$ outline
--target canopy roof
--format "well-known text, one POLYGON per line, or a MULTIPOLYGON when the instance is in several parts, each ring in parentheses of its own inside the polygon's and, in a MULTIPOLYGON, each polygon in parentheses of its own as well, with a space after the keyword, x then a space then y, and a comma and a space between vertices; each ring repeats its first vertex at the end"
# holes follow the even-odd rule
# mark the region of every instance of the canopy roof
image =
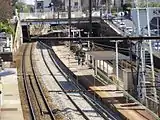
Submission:
MULTIPOLYGON (((86 52, 87 54, 91 56, 96 60, 115 60, 116 58, 116 52, 112 51, 89 51, 91 52, 86 52)), ((130 58, 128 56, 118 53, 118 59, 121 60, 129 60, 130 58)))

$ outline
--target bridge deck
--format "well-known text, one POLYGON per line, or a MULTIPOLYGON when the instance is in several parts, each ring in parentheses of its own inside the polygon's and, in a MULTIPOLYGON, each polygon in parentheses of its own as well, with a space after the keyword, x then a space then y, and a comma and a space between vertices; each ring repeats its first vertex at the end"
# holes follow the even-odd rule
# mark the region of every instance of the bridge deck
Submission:
MULTIPOLYGON (((62 24, 60 25, 64 24, 68 24, 69 23, 69 19, 67 18, 58 18, 60 19, 56 18, 51 18, 53 19, 22 19, 21 22, 22 25, 27 25, 29 23, 35 24, 42 23, 46 24, 44 23, 49 24, 47 23, 54 24, 62 24)), ((72 24, 79 23, 89 23, 89 18, 85 18, 81 17, 82 18, 71 18, 71 22, 72 24)), ((92 19, 92 23, 100 23, 101 19, 102 18, 97 17, 93 17, 92 19)))

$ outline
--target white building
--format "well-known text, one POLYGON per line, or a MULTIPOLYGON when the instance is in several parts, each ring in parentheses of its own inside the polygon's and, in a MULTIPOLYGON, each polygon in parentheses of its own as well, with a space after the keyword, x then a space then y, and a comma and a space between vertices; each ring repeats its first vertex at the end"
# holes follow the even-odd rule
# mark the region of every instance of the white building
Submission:
MULTIPOLYGON (((38 12, 43 11, 41 12, 45 11, 44 12, 54 11, 58 8, 62 8, 61 9, 65 8, 65 11, 68 11, 69 1, 70 0, 36 0, 36 5, 35 3, 36 11, 38 12), (52 2, 52 6, 51 4, 52 2)), ((81 0, 71 0, 71 9, 72 11, 76 11, 81 10, 81 0)))
POLYGON ((12 52, 13 39, 11 34, 6 34, 8 33, 1 32, 0 35, 0 53, 5 52, 12 52))
MULTIPOLYGON (((81 0, 71 0, 71 11, 81 11, 82 10, 81 5, 82 7, 81 0)), ((65 0, 65 10, 68 11, 69 4, 69 0, 65 0)))
POLYGON ((38 12, 43 12, 43 11, 47 12, 51 11, 51 8, 49 8, 49 4, 51 3, 51 0, 36 0, 35 7, 35 11, 38 12))

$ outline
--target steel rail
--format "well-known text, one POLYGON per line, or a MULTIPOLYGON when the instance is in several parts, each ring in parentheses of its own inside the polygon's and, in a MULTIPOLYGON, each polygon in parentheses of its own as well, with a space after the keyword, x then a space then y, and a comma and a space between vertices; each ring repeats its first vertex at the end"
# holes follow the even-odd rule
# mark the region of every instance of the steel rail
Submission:
POLYGON ((36 120, 36 117, 35 112, 33 108, 34 108, 32 102, 31 103, 31 98, 29 90, 29 87, 27 83, 27 77, 25 67, 26 67, 25 64, 25 56, 28 45, 28 43, 25 47, 23 54, 22 61, 22 69, 23 79, 25 90, 28 103, 31 115, 32 120, 36 120))
MULTIPOLYGON (((103 116, 101 117, 104 117, 106 119, 106 115, 104 115, 104 113, 107 114, 108 118, 107 119, 110 118, 113 120, 117 120, 117 118, 116 118, 110 113, 95 102, 93 100, 89 100, 87 96, 83 94, 82 95, 83 90, 81 90, 78 88, 80 92, 79 92, 82 96, 92 107, 96 109, 99 114, 103 116)), ((60 67, 60 65, 59 67, 57 63, 56 65, 56 60, 55 62, 53 56, 52 58, 53 54, 52 56, 50 52, 53 52, 53 49, 48 46, 47 45, 41 42, 41 45, 42 43, 44 47, 45 46, 47 49, 51 50, 49 53, 50 56, 53 62, 59 70, 68 81, 67 77, 68 78, 70 76, 66 76, 63 71, 60 67)), ((71 81, 74 85, 76 85, 75 82, 71 81)), ((83 89, 84 89, 82 86, 80 87, 83 89)), ((67 91, 64 92, 69 93, 67 91)), ((88 92, 86 91, 86 93, 90 93, 88 92)), ((52 92, 51 90, 50 92, 52 92)))
POLYGON ((41 85, 36 75, 33 64, 32 58, 32 54, 33 44, 32 44, 30 52, 30 61, 33 74, 34 78, 36 82, 40 93, 42 97, 44 103, 49 113, 52 120, 56 120, 56 119, 53 113, 52 112, 52 111, 49 105, 45 96, 41 85))
POLYGON ((113 36, 107 37, 74 37, 76 38, 70 37, 49 37, 37 36, 33 36, 35 37, 31 37, 31 41, 29 42, 40 41, 82 41, 80 42, 86 41, 101 42, 112 41, 110 42, 118 41, 122 40, 120 41, 140 41, 149 40, 153 40, 160 39, 160 36, 146 36, 132 37, 133 36, 129 37, 131 36, 123 37, 117 36, 111 37, 113 36))
POLYGON ((80 108, 73 100, 70 96, 70 94, 69 96, 63 87, 58 81, 55 77, 48 65, 44 57, 44 55, 42 50, 41 48, 41 52, 43 60, 45 64, 51 75, 55 80, 56 82, 62 90, 64 92, 62 93, 66 93, 65 94, 68 98, 73 104, 76 108, 86 120, 90 120, 89 119, 85 114, 80 108))

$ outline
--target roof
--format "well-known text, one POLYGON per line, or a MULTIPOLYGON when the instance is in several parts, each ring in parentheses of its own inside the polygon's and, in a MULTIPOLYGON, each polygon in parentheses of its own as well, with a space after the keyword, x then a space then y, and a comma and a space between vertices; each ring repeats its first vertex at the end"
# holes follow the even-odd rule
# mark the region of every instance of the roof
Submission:
MULTIPOLYGON (((96 60, 115 60, 116 58, 116 52, 112 51, 89 51, 91 52, 86 52, 87 54, 91 56, 96 60)), ((121 60, 129 60, 130 58, 129 57, 122 54, 118 53, 118 59, 121 60)))

